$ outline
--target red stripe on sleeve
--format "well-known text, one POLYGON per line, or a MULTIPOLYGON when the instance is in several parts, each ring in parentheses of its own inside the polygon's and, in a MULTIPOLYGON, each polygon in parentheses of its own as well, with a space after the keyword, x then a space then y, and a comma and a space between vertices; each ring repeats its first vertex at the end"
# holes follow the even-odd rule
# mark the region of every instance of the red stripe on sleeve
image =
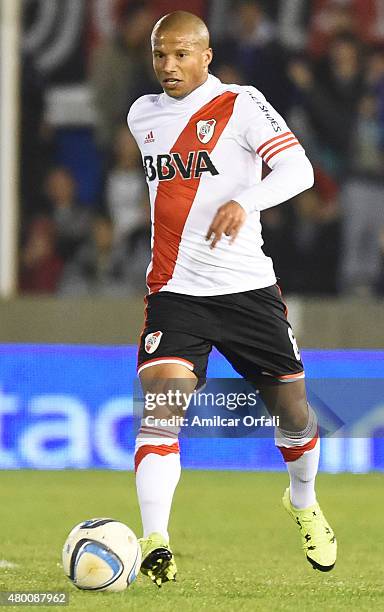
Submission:
POLYGON ((268 163, 270 159, 272 159, 276 154, 280 153, 285 150, 294 146, 300 145, 300 144, 296 139, 296 141, 281 148, 280 148, 268 156, 265 160, 266 163, 268 163))
POLYGON ((292 136, 286 138, 276 143, 269 147, 262 153, 261 157, 264 159, 267 154, 275 149, 279 148, 283 145, 289 142, 295 141, 298 142, 296 138, 292 135, 292 136))
POLYGON ((270 139, 260 146, 256 151, 257 154, 267 145, 277 140, 287 136, 289 135, 293 135, 292 132, 286 132, 282 134, 281 134, 270 139))

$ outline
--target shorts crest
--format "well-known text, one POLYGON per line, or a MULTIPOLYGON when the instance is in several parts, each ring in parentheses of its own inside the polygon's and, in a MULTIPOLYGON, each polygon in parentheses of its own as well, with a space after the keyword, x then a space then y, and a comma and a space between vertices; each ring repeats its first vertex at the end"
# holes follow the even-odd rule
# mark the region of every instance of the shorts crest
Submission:
POLYGON ((150 354, 154 353, 157 349, 160 343, 163 333, 164 332, 158 331, 150 333, 146 336, 144 344, 145 346, 145 351, 150 354))

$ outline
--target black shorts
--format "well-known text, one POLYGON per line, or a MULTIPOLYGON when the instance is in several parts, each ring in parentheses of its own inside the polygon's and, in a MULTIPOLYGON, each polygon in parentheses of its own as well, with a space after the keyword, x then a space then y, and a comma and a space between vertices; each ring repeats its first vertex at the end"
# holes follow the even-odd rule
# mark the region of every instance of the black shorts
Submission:
POLYGON ((294 336, 286 315, 287 311, 277 284, 269 287, 245 292, 215 296, 192 296, 165 291, 151 294, 147 298, 145 325, 141 335, 138 356, 138 372, 151 365, 163 363, 180 363, 194 372, 201 384, 205 381, 208 358, 213 346, 226 357, 236 371, 243 377, 252 382, 260 382, 260 378, 265 382, 290 382, 304 377, 303 366, 294 336))

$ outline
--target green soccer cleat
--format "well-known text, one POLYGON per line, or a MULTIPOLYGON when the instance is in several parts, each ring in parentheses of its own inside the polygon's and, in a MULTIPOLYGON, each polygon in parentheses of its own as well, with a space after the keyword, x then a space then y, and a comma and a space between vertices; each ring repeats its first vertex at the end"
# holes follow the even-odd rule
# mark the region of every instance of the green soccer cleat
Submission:
POLYGON ((173 554, 169 547, 169 544, 161 534, 153 532, 146 538, 142 538, 138 540, 142 551, 142 557, 141 572, 146 575, 160 588, 164 582, 176 580, 177 569, 173 554))
POLYGON ((292 506, 290 499, 290 490, 287 488, 282 499, 284 507, 300 528, 302 540, 302 546, 307 559, 313 568, 325 572, 332 570, 336 562, 337 550, 337 543, 336 538, 332 529, 326 520, 317 502, 308 508, 304 509, 298 509, 292 506))

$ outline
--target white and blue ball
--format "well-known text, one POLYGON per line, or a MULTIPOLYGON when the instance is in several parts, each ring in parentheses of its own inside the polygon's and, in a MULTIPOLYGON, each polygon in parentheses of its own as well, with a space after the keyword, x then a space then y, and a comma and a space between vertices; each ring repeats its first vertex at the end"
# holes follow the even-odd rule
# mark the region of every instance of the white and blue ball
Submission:
POLYGON ((70 533, 64 545, 62 555, 64 572, 74 585, 80 589, 94 591, 122 591, 134 581, 140 569, 141 561, 141 550, 137 538, 131 529, 124 524, 109 518, 95 518, 83 522, 75 526, 70 533))

